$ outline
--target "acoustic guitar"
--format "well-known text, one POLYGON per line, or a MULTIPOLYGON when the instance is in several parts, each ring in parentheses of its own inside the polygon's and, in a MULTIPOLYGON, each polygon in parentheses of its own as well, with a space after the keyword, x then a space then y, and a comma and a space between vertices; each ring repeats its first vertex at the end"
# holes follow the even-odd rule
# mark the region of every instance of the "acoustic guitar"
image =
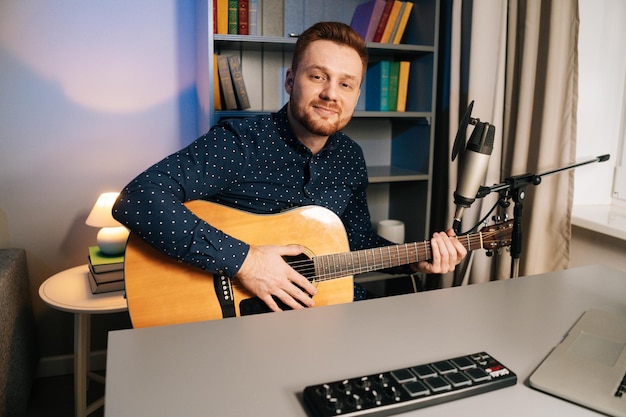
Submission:
MULTIPOLYGON (((316 306, 351 302, 353 298, 353 275, 431 259, 430 242, 410 243, 350 252, 347 236, 341 220, 330 210, 316 206, 306 206, 275 214, 253 214, 206 201, 196 200, 184 203, 192 212, 215 227, 236 238, 254 245, 280 245, 299 244, 307 248, 301 256, 284 258, 290 265, 316 285, 317 293, 314 297, 316 306)), ((197 267, 184 264, 160 252, 131 232, 127 245, 125 256, 125 286, 130 316, 134 328, 218 319, 266 312, 270 311, 262 301, 248 292, 237 280, 209 273, 197 267)), ((512 222, 507 222, 483 228, 479 233, 458 237, 468 250, 484 248, 490 250, 510 245, 512 222)))

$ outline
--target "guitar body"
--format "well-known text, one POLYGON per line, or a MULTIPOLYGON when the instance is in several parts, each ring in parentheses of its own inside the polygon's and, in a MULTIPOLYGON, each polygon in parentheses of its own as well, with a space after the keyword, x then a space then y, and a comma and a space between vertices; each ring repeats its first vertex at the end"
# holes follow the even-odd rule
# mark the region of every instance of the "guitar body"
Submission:
MULTIPOLYGON (((219 279, 217 289, 223 280, 199 268, 182 263, 160 252, 132 233, 126 246, 125 261, 125 285, 129 311, 134 328, 209 320, 224 318, 224 312, 214 284, 219 279)), ((196 215, 227 234, 253 245, 280 245, 299 244, 305 246, 307 257, 345 252, 350 250, 347 235, 340 219, 330 210, 315 206, 300 207, 279 214, 263 215, 253 214, 209 202, 197 200, 184 204, 196 215)), ((316 306, 351 302, 353 298, 353 280, 352 275, 314 283, 318 291, 314 298, 316 306)), ((242 316, 242 303, 257 299, 241 286, 236 279, 226 280, 234 303, 234 316, 242 316)))

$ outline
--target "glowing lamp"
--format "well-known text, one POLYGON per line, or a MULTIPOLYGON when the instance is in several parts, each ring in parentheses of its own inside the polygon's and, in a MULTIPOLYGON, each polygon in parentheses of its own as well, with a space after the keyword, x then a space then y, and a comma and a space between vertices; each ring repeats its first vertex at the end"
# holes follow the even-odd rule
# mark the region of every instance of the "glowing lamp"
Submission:
POLYGON ((112 208, 119 194, 114 192, 108 192, 100 195, 86 220, 87 225, 101 228, 97 235, 97 243, 99 248, 104 254, 111 255, 119 255, 124 252, 129 233, 128 229, 115 220, 112 215, 112 208))

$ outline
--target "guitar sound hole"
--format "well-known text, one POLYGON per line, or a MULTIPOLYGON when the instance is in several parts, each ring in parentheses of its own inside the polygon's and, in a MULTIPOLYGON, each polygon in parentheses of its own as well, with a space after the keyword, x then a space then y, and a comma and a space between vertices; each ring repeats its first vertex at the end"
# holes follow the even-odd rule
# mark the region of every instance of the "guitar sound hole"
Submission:
MULTIPOLYGON (((306 254, 299 254, 301 255, 283 257, 287 263, 304 276, 309 279, 315 275, 313 262, 306 254)), ((252 297, 241 301, 239 305, 241 316, 266 313, 271 312, 270 308, 260 299, 257 297, 252 297)), ((274 296, 273 298, 281 310, 291 310, 291 308, 274 296)))

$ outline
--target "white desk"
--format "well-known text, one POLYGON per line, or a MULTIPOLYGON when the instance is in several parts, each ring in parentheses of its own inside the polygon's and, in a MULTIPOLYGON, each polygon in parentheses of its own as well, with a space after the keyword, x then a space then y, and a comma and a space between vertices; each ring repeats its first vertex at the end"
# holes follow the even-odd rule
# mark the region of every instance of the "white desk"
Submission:
POLYGON ((74 366, 75 408, 76 416, 83 417, 94 411, 103 405, 104 401, 101 399, 88 406, 86 402, 87 376, 91 376, 102 382, 102 378, 88 373, 88 361, 90 350, 90 314, 103 314, 126 311, 127 305, 123 290, 119 291, 99 294, 92 294, 88 280, 88 265, 82 265, 58 273, 47 279, 39 288, 39 295, 45 303, 56 309, 69 312, 74 314, 74 366))
POLYGON ((495 356, 519 376, 516 386, 407 413, 422 416, 589 416, 597 413, 529 388, 526 379, 586 309, 595 307, 626 314, 626 273, 597 266, 514 279, 319 308, 181 325, 116 331, 109 333, 105 416, 110 417, 139 416, 307 416, 298 396, 305 386, 438 360, 485 350, 495 356))

